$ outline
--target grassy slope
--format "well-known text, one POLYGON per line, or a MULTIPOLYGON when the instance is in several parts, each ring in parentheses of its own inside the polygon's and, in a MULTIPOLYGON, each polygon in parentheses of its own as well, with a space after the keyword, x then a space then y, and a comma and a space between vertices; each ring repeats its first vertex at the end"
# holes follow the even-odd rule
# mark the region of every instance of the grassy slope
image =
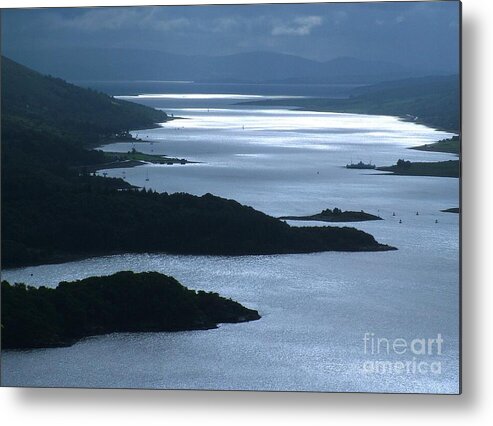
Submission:
POLYGON ((461 144, 460 139, 457 135, 452 138, 448 139, 439 141, 435 143, 410 148, 412 149, 431 152, 435 152, 450 153, 459 155, 461 150, 461 144))
POLYGON ((103 152, 108 161, 108 163, 97 165, 88 169, 91 171, 116 168, 124 168, 133 167, 147 163, 166 165, 181 164, 181 165, 191 163, 191 162, 183 158, 178 158, 170 157, 163 155, 147 154, 136 151, 122 152, 103 152))

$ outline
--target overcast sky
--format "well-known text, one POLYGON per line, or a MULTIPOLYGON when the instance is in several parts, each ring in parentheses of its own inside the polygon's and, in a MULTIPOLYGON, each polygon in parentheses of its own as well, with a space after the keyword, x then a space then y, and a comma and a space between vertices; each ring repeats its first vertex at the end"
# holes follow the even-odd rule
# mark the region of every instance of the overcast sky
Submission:
POLYGON ((270 51, 292 54, 316 60, 327 60, 341 56, 392 61, 411 66, 453 70, 457 68, 459 43, 459 4, 454 1, 411 2, 275 5, 158 7, 80 8, 70 9, 4 10, 2 16, 2 49, 7 52, 15 49, 45 47, 123 47, 153 49, 184 54, 220 55, 254 51, 270 51))

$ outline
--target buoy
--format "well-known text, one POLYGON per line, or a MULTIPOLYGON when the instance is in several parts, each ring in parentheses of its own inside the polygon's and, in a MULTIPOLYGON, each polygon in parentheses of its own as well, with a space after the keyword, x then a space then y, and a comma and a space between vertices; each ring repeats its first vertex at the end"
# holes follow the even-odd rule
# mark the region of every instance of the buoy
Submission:
POLYGON ((438 223, 438 219, 437 220, 436 218, 435 223, 438 223))
POLYGON ((419 216, 419 212, 416 212, 416 216, 419 216))
POLYGON ((395 217, 396 215, 394 211, 392 215, 393 216, 395 217))

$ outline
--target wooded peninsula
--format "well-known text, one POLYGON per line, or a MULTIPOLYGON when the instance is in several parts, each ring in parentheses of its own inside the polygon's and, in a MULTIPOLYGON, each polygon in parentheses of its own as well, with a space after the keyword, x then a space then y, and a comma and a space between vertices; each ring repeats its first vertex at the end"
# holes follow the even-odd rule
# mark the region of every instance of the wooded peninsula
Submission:
POLYGON ((5 281, 1 283, 2 299, 2 349, 34 348, 68 346, 85 337, 118 332, 153 332, 193 330, 202 330, 216 328, 219 323, 236 323, 257 320, 261 318, 256 310, 249 309, 230 299, 223 298, 216 293, 190 290, 171 277, 155 272, 138 273, 128 272, 120 272, 110 276, 92 277, 73 282, 61 282, 55 289, 42 286, 37 288, 19 284, 12 285, 5 281))

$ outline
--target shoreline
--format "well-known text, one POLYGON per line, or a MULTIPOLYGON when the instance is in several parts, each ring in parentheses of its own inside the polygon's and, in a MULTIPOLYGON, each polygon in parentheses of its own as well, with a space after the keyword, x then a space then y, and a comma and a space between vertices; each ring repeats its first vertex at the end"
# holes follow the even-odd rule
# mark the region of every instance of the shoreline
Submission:
MULTIPOLYGON (((315 253, 327 251, 360 252, 369 251, 373 252, 395 250, 395 248, 387 245, 380 245, 377 247, 371 247, 343 250, 303 250, 292 252, 266 253, 262 251, 240 254, 182 253, 159 251, 145 251, 133 252, 125 250, 119 251, 92 252, 88 253, 55 255, 42 261, 19 264, 14 266, 9 266, 4 270, 11 270, 47 264, 60 264, 92 258, 101 257, 106 257, 125 254, 141 254, 145 253, 154 254, 173 255, 196 256, 215 256, 228 257, 247 256, 270 255, 296 254, 315 253)), ((152 163, 157 164, 189 164, 200 163, 182 159, 166 157, 166 155, 158 155, 144 154, 137 152, 135 154, 140 154, 155 161, 148 161, 131 159, 110 162, 93 166, 92 171, 98 171, 107 169, 130 168, 152 163)), ((285 216, 278 219, 284 220, 309 220, 327 222, 361 222, 369 220, 382 220, 381 218, 369 219, 347 220, 329 220, 312 215, 303 217, 285 216)), ((134 137, 117 140, 105 140, 105 143, 98 145, 101 147, 120 142, 138 142, 134 137)), ((109 155, 114 155, 127 156, 132 153, 105 152, 109 155)), ((157 124, 149 129, 162 127, 157 124)), ((386 175, 403 173, 393 173, 381 173, 386 175)), ((138 189, 138 187, 133 186, 127 189, 138 189)), ((382 168, 376 168, 379 170, 391 172, 391 170, 382 170, 382 168)), ((145 129, 135 129, 130 132, 137 130, 147 130, 145 129)), ((140 142, 146 143, 149 141, 144 141, 140 140, 140 142)), ((167 121, 179 118, 174 117, 167 121)), ((301 108, 301 110, 308 111, 307 109, 301 108)), ((382 115, 380 114, 367 114, 370 115, 382 115)), ((431 176, 425 174, 419 176, 431 176)), ((402 117, 393 116, 398 119, 402 117)), ((407 117, 407 122, 411 119, 407 117)))
MULTIPOLYGON (((27 260, 8 262, 6 269, 13 269, 46 264, 58 264, 90 258, 103 257, 127 253, 155 253, 190 256, 219 256, 224 257, 295 254, 326 252, 336 251, 341 252, 371 252, 396 250, 396 248, 386 244, 381 244, 374 240, 373 236, 354 228, 347 228, 339 243, 333 244, 322 240, 328 237, 332 238, 331 234, 343 232, 337 227, 327 227, 323 230, 317 227, 317 236, 312 235, 315 231, 310 228, 304 228, 292 227, 288 234, 294 239, 289 244, 279 245, 275 247, 271 244, 267 244, 255 247, 246 247, 242 244, 231 246, 218 244, 213 250, 209 247, 199 248, 191 246, 183 249, 150 249, 144 248, 137 250, 125 248, 114 250, 92 250, 83 252, 57 253, 44 253, 40 251, 36 256, 38 260, 27 260), (366 234, 374 241, 358 241, 359 234, 366 234), (318 237, 321 241, 315 241, 318 237), (299 239, 297 243, 292 242, 299 239)), ((144 154, 134 150, 124 153, 106 152, 106 156, 115 156, 124 157, 114 161, 79 168, 91 172, 95 172, 99 170, 136 167, 148 163, 155 163, 168 165, 177 163, 181 164, 194 163, 187 160, 168 157, 161 155, 144 154)), ((133 142, 135 138, 125 137, 130 132, 125 132, 124 137, 117 140, 104 140, 110 144, 120 141, 133 142)), ((130 191, 140 189, 129 184, 121 188, 130 191)))
POLYGON ((337 252, 350 253, 363 252, 384 252, 397 251, 398 248, 377 242, 377 245, 367 246, 363 246, 357 249, 318 250, 283 251, 275 252, 268 252, 260 250, 255 252, 241 254, 225 254, 196 252, 192 253, 184 253, 180 252, 152 250, 135 252, 127 250, 115 251, 98 251, 90 253, 70 254, 58 254, 42 261, 31 262, 14 266, 2 266, 0 271, 12 271, 32 267, 47 265, 57 265, 74 262, 82 261, 94 258, 101 258, 124 255, 156 255, 208 257, 233 258, 253 256, 277 256, 298 254, 300 255, 307 254, 337 252))
MULTIPOLYGON (((377 116, 392 117, 404 122, 408 122, 418 124, 437 131, 441 131, 449 133, 455 136, 459 136, 459 129, 454 129, 441 126, 436 126, 428 123, 419 117, 387 113, 371 112, 366 110, 360 109, 343 108, 339 110, 336 108, 313 107, 290 104, 286 103, 284 104, 279 102, 291 100, 290 98, 285 98, 273 102, 268 100, 240 102, 232 105, 246 105, 262 107, 270 107, 285 108, 290 111, 298 111, 317 112, 339 114, 358 115, 377 116)), ((338 98, 322 98, 332 101, 338 101, 338 98)))

